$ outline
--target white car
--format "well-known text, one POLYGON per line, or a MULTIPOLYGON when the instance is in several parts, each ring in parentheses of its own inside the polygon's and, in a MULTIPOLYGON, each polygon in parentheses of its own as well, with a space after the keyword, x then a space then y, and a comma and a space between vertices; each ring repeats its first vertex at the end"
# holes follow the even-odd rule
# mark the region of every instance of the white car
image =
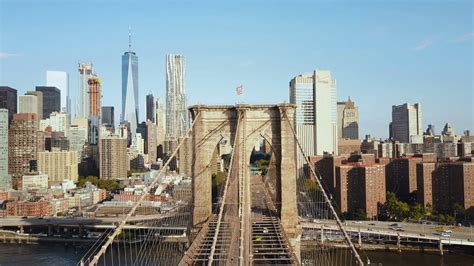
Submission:
POLYGON ((437 232, 434 234, 439 235, 443 237, 450 237, 450 235, 444 232, 437 232))

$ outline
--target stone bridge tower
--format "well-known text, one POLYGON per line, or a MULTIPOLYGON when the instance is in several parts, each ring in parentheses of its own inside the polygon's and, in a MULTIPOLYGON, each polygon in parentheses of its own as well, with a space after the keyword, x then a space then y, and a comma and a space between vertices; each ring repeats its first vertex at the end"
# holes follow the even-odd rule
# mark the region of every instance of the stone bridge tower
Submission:
POLYGON ((290 123, 294 128, 294 119, 295 105, 288 104, 268 105, 253 105, 239 104, 234 106, 216 106, 198 105, 190 107, 193 120, 197 119, 194 126, 191 139, 192 155, 191 169, 192 175, 193 205, 193 213, 192 218, 193 226, 198 227, 205 222, 212 214, 212 183, 209 165, 216 146, 223 138, 227 138, 235 151, 234 160, 238 160, 238 169, 234 169, 238 175, 238 179, 242 184, 241 188, 244 192, 242 213, 250 214, 251 203, 250 198, 250 169, 249 164, 252 151, 258 140, 262 137, 271 145, 276 161, 276 205, 285 233, 290 236, 295 235, 298 222, 298 215, 296 197, 296 178, 297 174, 296 163, 296 145, 295 138, 290 127, 290 123), (234 137, 239 126, 237 139, 234 137), (237 143, 233 143, 235 138, 237 143))

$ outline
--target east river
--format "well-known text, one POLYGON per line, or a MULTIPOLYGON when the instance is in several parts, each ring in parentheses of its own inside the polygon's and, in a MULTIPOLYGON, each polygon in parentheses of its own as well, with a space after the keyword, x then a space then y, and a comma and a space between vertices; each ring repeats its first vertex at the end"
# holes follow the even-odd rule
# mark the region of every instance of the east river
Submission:
MULTIPOLYGON (((57 244, 43 244, 39 245, 29 244, 0 244, 0 265, 49 265, 47 266, 59 265, 63 266, 68 265, 76 265, 86 250, 57 244)), ((474 256, 459 254, 446 254, 443 256, 431 253, 424 253, 412 251, 405 251, 401 253, 384 251, 364 251, 369 257, 373 265, 393 266, 412 265, 421 266, 425 265, 436 266, 470 266, 474 265, 474 256)))

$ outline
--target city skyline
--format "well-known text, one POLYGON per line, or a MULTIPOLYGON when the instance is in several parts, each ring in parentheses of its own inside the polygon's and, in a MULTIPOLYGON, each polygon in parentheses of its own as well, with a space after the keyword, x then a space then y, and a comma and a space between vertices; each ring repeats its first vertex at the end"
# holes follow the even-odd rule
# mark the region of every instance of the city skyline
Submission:
POLYGON ((0 197, 0 237, 5 247, 0 250, 0 264, 42 264, 52 261, 67 265, 260 265, 264 264, 293 265, 319 264, 368 265, 403 261, 403 265, 465 263, 474 259, 470 251, 474 244, 474 41, 474 0, 361 0, 231 0, 227 1, 73 0, 0 0, 0 197), (51 248, 51 244, 75 248, 51 248))
MULTIPOLYGON (((258 2, 251 6, 241 7, 234 3, 224 6, 196 5, 190 2, 180 6, 169 3, 155 4, 139 2, 136 7, 140 12, 132 12, 129 18, 117 23, 115 15, 105 10, 107 3, 98 3, 97 8, 82 15, 96 18, 86 22, 87 26, 96 25, 97 31, 77 34, 67 29, 79 26, 70 15, 79 6, 74 2, 45 7, 28 1, 18 3, 3 1, 2 6, 2 42, 0 64, 0 84, 18 89, 18 96, 37 86, 45 85, 44 72, 50 69, 65 71, 70 75, 69 91, 76 93, 80 82, 76 68, 78 62, 92 62, 103 79, 104 105, 114 105, 120 113, 120 60, 117 55, 122 54, 128 25, 134 29, 134 49, 140 56, 140 121, 144 121, 146 92, 152 91, 156 98, 165 96, 165 54, 178 52, 187 57, 186 91, 190 104, 236 103, 243 100, 250 103, 288 102, 288 81, 294 76, 317 68, 330 70, 338 79, 338 101, 351 97, 359 105, 360 139, 366 134, 387 138, 392 105, 417 102, 423 105, 423 129, 430 123, 440 128, 448 121, 459 135, 464 129, 473 129, 472 76, 472 59, 473 31, 469 13, 473 4, 468 1, 456 1, 452 3, 416 3, 390 2, 387 6, 362 4, 358 6, 341 3, 320 2, 308 4, 307 11, 288 3, 269 8, 264 2, 258 2), (64 22, 60 28, 55 20, 38 20, 33 30, 28 22, 12 19, 20 13, 35 18, 55 11, 64 22), (177 25, 170 14, 180 9, 189 18, 177 25), (66 35, 67 45, 57 45, 48 40, 57 34, 66 35), (142 12, 157 12, 156 19, 134 20, 142 12), (441 95, 447 91, 460 97, 447 103, 441 95), (243 98, 235 95, 235 87, 242 83, 246 89, 243 98), (85 46, 80 42, 87 35, 93 45, 85 46), (311 25, 314 30, 296 32, 295 29, 311 25), (39 41, 33 46, 25 40, 32 36, 39 41), (98 11, 106 18, 97 23, 98 11), (399 18, 403 13, 408 20, 400 23, 399 18), (414 16, 423 10, 424 17, 414 16), (351 45, 345 45, 344 40, 350 40, 351 45), (318 12, 319 8, 332 12, 318 12), (218 25, 210 30, 208 25, 218 25), (97 41, 102 37, 109 41, 97 41), (19 31, 21 36, 13 38, 19 31), (210 38, 199 38, 202 34, 210 38), (287 38, 291 34, 298 38, 287 38), (287 17, 280 21, 282 14, 287 17)), ((112 5, 119 10, 126 9, 128 5, 116 2, 112 5)))

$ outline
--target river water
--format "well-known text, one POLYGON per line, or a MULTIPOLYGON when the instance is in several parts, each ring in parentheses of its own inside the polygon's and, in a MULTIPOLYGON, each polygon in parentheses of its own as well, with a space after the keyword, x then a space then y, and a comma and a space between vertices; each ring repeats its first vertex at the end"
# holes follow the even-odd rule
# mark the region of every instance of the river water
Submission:
MULTIPOLYGON (((27 245, 23 244, 0 244, 0 265, 46 265, 50 266, 57 265, 65 266, 70 265, 77 265, 77 263, 86 251, 85 249, 77 248, 56 244, 27 245)), ((474 266, 474 256, 458 254, 446 254, 443 256, 436 254, 405 251, 401 253, 384 251, 365 251, 371 261, 374 265, 393 266, 411 265, 420 266, 426 265, 433 266, 474 266)))

